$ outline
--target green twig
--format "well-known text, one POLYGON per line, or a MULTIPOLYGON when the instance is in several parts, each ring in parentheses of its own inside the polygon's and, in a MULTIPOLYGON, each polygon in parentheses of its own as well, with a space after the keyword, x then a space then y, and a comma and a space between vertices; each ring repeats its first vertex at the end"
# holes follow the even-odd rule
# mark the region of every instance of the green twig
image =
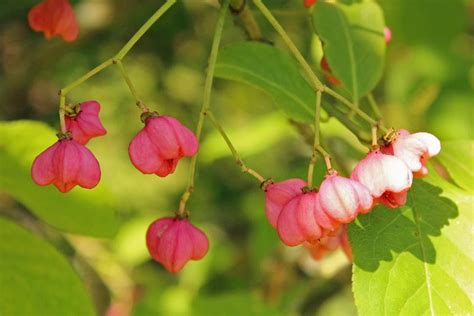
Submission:
POLYGON ((211 122, 221 135, 229 148, 238 166, 240 166, 242 172, 247 173, 253 176, 261 183, 265 182, 265 178, 259 174, 259 173, 252 169, 247 167, 243 161, 227 135, 223 129, 214 116, 212 112, 208 111, 206 114, 209 119, 211 122))
MULTIPOLYGON (((81 84, 102 71, 114 63, 116 63, 122 60, 136 43, 149 29, 177 0, 167 0, 140 28, 120 50, 114 57, 108 59, 65 87, 59 91, 60 100, 59 111, 61 130, 65 129, 64 123, 64 118, 65 112, 64 107, 67 94, 81 84)), ((130 80, 125 79, 130 89, 130 80)), ((142 105, 136 104, 141 108, 142 105)), ((136 92, 131 92, 134 93, 135 98, 136 92)))
MULTIPOLYGON (((202 106, 196 130, 196 137, 199 142, 200 139, 205 116, 210 106, 210 99, 214 75, 214 71, 223 30, 227 10, 230 0, 224 0, 221 5, 215 30, 210 54, 209 56, 207 73, 205 82, 202 106)), ((198 154, 197 154, 192 157, 187 187, 180 200, 179 206, 178 215, 183 216, 186 214, 186 204, 190 196, 194 189, 195 173, 198 154)))

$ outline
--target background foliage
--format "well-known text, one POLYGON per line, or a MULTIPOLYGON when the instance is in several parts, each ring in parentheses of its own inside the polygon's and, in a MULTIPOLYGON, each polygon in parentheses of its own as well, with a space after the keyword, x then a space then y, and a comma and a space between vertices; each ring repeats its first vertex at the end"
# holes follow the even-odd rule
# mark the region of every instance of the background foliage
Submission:
MULTIPOLYGON (((472 228, 473 105, 474 92, 472 3, 467 0, 378 0, 393 37, 382 63, 372 57, 370 66, 362 63, 355 54, 353 60, 363 71, 347 74, 347 67, 337 65, 348 49, 325 52, 335 72, 351 88, 344 92, 356 98, 373 88, 387 125, 431 132, 443 140, 443 150, 435 164, 444 180, 433 169, 427 179, 416 182, 406 207, 393 211, 379 207, 352 224, 350 234, 355 256, 353 297, 351 286, 351 267, 339 251, 318 263, 309 258, 303 249, 283 247, 263 213, 263 196, 254 180, 239 172, 219 135, 206 123, 195 192, 190 201, 193 222, 208 233, 211 243, 210 253, 201 261, 191 263, 178 275, 171 275, 149 258, 143 239, 147 226, 154 218, 172 214, 184 189, 189 161, 183 161, 175 174, 164 179, 140 174, 128 161, 127 144, 142 125, 132 99, 118 72, 111 67, 69 94, 72 103, 96 98, 102 105, 101 118, 108 131, 107 137, 91 140, 90 147, 101 163, 103 179, 95 190, 76 189, 64 196, 53 188, 35 187, 28 174, 32 158, 55 139, 54 132, 57 126, 57 90, 113 54, 161 3, 150 1, 73 0, 81 25, 81 39, 69 45, 57 39, 48 41, 28 28, 25 17, 34 0, 6 0, 0 11, 0 199, 0 314, 77 315, 99 314, 120 315, 354 315, 357 307, 361 314, 420 314, 433 307, 438 313, 462 314, 472 312, 472 228), (354 86, 353 76, 364 85, 354 86)), ((228 16, 216 72, 216 80, 212 103, 213 110, 249 166, 277 180, 305 176, 310 149, 288 118, 310 123, 314 96, 278 36, 252 6, 266 39, 275 45, 248 43, 238 21, 228 16)), ((217 13, 214 1, 180 1, 153 27, 123 61, 148 106, 176 117, 194 129, 201 102, 205 69, 217 13)), ((299 1, 266 1, 318 73, 321 48, 313 24, 323 38, 345 26, 329 18, 327 3, 319 3, 321 10, 310 16, 299 1)), ((333 117, 322 125, 323 138, 341 172, 347 174, 366 149, 333 117)), ((360 53, 358 39, 366 35, 352 34, 354 50, 360 53)), ((331 103, 324 103, 325 115, 337 115, 331 103)), ((322 179, 324 166, 317 163, 317 179, 322 179)), ((385 50, 375 39, 374 50, 385 50)))

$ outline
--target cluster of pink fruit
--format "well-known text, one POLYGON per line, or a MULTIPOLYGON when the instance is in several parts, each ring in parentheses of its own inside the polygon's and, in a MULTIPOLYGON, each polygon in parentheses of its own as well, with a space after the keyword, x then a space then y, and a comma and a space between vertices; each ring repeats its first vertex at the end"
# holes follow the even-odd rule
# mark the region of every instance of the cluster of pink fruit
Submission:
MULTIPOLYGON (((67 106, 65 120, 66 132, 58 134, 58 141, 36 157, 32 165, 32 177, 35 183, 42 186, 54 184, 60 192, 68 192, 77 185, 89 189, 94 188, 100 180, 101 172, 98 161, 89 149, 85 146, 91 138, 104 135, 106 131, 99 119, 100 104, 95 101, 88 101, 72 106, 67 106)), ((194 134, 173 117, 167 116, 160 116, 153 112, 146 112, 141 116, 146 126, 130 141, 129 150, 130 159, 134 166, 144 174, 154 174, 163 177, 173 173, 180 159, 185 156, 192 156, 198 152, 198 143, 194 134)), ((160 219, 151 224, 147 234, 147 244, 153 258, 164 265, 170 272, 178 272, 189 259, 201 259, 207 252, 208 240, 204 233, 190 224, 186 218, 177 217, 160 219)))
MULTIPOLYGON (((266 214, 271 225, 276 228, 280 239, 288 246, 305 245, 315 259, 320 259, 326 251, 331 251, 341 245, 350 259, 351 251, 347 238, 345 224, 354 220, 359 213, 368 213, 377 202, 392 208, 405 204, 407 192, 411 187, 413 175, 421 177, 427 174, 426 160, 440 152, 440 144, 437 138, 427 133, 408 134, 404 129, 392 134, 387 145, 372 151, 356 165, 350 178, 344 178, 331 169, 318 190, 306 187, 306 182, 301 179, 291 179, 280 182, 264 181, 263 186, 266 198, 266 214)), ((32 167, 32 178, 39 185, 53 184, 62 192, 67 192, 77 185, 91 189, 99 183, 101 173, 98 161, 85 145, 91 138, 104 135, 106 131, 101 123, 98 114, 101 106, 95 101, 89 101, 66 108, 65 122, 67 131, 58 135, 59 140, 35 158, 32 167)), ((129 146, 129 156, 134 166, 144 174, 154 174, 163 177, 173 173, 180 159, 185 156, 193 156, 198 151, 198 143, 194 134, 177 120, 169 116, 160 116, 153 112, 145 112, 142 116, 145 126, 132 140, 129 146)), ((147 246, 152 257, 172 272, 179 272, 188 261, 201 259, 207 252, 209 243, 205 234, 189 222, 185 215, 158 219, 151 224, 147 233, 147 246)))
MULTIPOLYGON (((304 245, 315 259, 320 259, 324 254, 341 246, 348 257, 352 259, 351 248, 348 241, 346 225, 355 219, 359 213, 368 213, 378 202, 394 209, 405 204, 407 193, 411 186, 413 177, 421 177, 427 175, 426 160, 440 152, 440 144, 437 138, 427 133, 411 134, 403 129, 386 135, 384 146, 373 149, 354 169, 350 178, 343 177, 331 169, 318 189, 309 187, 303 179, 290 179, 282 182, 264 181, 261 186, 265 192, 265 211, 270 224, 276 229, 282 242, 289 246, 304 245)), ((37 156, 32 165, 32 177, 35 183, 42 186, 54 184, 60 192, 68 192, 77 185, 89 189, 94 188, 100 180, 101 174, 99 163, 91 151, 85 146, 91 138, 105 135, 106 131, 99 119, 100 104, 95 101, 87 101, 74 106, 65 106, 61 115, 64 119, 58 141, 37 156)), ((132 164, 144 174, 154 174, 163 177, 173 173, 182 157, 195 155, 198 150, 198 142, 194 134, 173 117, 161 116, 154 112, 145 111, 141 117, 146 126, 131 140, 128 150, 132 164)), ((209 247, 209 241, 205 234, 188 221, 186 212, 177 212, 176 216, 157 219, 149 226, 146 236, 147 247, 152 257, 171 272, 179 272, 189 260, 199 260, 205 256, 209 247)), ((36 31, 44 32, 46 39, 58 34, 66 41, 74 41, 79 33, 79 27, 73 11, 68 0, 44 0, 31 9, 28 16, 30 26, 36 31)), ((333 75, 324 55, 320 64, 327 80, 338 86, 341 82, 333 75)), ((386 27, 384 31, 386 44, 391 40, 390 30, 386 27)), ((311 7, 317 0, 304 0, 304 6, 311 7)))
POLYGON ((411 187, 413 176, 420 177, 427 175, 426 161, 431 157, 438 154, 440 150, 440 142, 436 137, 428 133, 420 133, 410 134, 406 129, 391 133, 390 140, 386 145, 369 152, 367 156, 358 163, 353 170, 350 178, 343 177, 331 170, 322 182, 318 190, 306 187, 306 182, 301 179, 291 179, 265 185, 266 203, 266 215, 271 225, 276 228, 281 241, 289 246, 306 245, 314 258, 320 258, 326 251, 333 250, 340 244, 350 259, 351 251, 347 240, 346 225, 355 219, 359 213, 368 213, 375 205, 379 203, 391 208, 396 208, 406 203, 407 193, 411 187))

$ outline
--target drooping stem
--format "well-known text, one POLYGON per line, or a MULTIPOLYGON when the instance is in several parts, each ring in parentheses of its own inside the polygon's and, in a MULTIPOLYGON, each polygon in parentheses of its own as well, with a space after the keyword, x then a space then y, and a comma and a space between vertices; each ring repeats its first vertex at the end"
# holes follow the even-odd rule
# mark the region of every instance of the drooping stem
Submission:
POLYGON ((374 114, 377 118, 379 121, 382 117, 382 116, 379 108, 372 93, 369 93, 367 97, 369 104, 374 114))
MULTIPOLYGON (((324 92, 332 96, 351 109, 367 122, 372 125, 378 124, 380 122, 378 122, 372 118, 367 114, 356 106, 341 95, 329 88, 325 87, 324 92)), ((383 132, 387 132, 389 130, 382 126, 380 126, 380 128, 383 132)))
POLYGON ((140 27, 140 28, 120 50, 115 56, 114 59, 120 60, 124 58, 131 49, 138 41, 149 29, 168 9, 172 7, 176 0, 168 0, 140 27))
POLYGON ((67 131, 65 120, 65 96, 61 95, 60 96, 59 114, 60 126, 60 130, 62 134, 66 133, 67 131))
POLYGON ((102 63, 85 74, 78 79, 73 82, 62 89, 60 91, 60 95, 66 96, 69 92, 78 86, 92 77, 105 69, 109 66, 112 65, 112 59, 108 59, 102 63))
MULTIPOLYGON (((200 139, 203 125, 206 114, 210 106, 210 100, 214 75, 215 66, 216 62, 226 15, 230 0, 224 0, 221 5, 215 30, 210 54, 209 56, 207 73, 205 82, 202 106, 199 116, 199 118, 196 129, 196 137, 199 142, 200 139)), ((178 215, 182 216, 186 214, 186 204, 190 196, 194 189, 194 183, 195 175, 198 153, 192 157, 187 187, 181 198, 179 205, 178 215)))
POLYGON ((299 63, 308 77, 309 77, 315 89, 320 91, 324 91, 324 86, 315 74, 311 67, 305 59, 291 39, 283 28, 275 18, 267 7, 263 4, 261 0, 252 0, 264 16, 277 32, 283 40, 299 63))
POLYGON ((372 149, 376 150, 379 146, 378 145, 378 136, 377 138, 378 125, 373 125, 371 130, 371 134, 372 142, 371 141, 372 149))
POLYGON ((255 19, 252 12, 249 8, 246 0, 230 0, 230 6, 231 12, 235 15, 239 17, 247 33, 250 40, 254 41, 258 41, 262 40, 262 34, 260 28, 255 19))
POLYGON ((266 179, 257 172, 252 169, 251 169, 246 166, 238 153, 230 140, 230 139, 223 129, 214 116, 212 112, 208 111, 206 114, 209 119, 211 122, 221 135, 229 148, 236 162, 240 167, 242 172, 247 173, 251 175, 257 179, 260 183, 263 183, 266 179))
POLYGON ((314 141, 313 143, 311 159, 308 167, 307 182, 308 187, 312 187, 313 176, 314 172, 314 167, 316 162, 317 156, 317 147, 320 143, 320 117, 321 95, 321 91, 317 91, 316 94, 315 120, 314 125, 314 141))
POLYGON ((167 0, 140 28, 120 50, 114 57, 108 59, 65 87, 59 91, 60 100, 59 109, 59 114, 62 133, 65 133, 65 125, 63 124, 65 112, 65 99, 68 93, 95 75, 99 73, 114 63, 122 60, 136 43, 149 29, 177 0, 167 0))
MULTIPOLYGON (((275 18, 267 7, 263 4, 261 0, 253 0, 256 6, 281 37, 292 53, 310 80, 315 90, 321 91, 330 94, 356 113, 363 119, 373 125, 376 121, 374 120, 357 106, 325 85, 323 85, 301 53, 283 28, 275 18)), ((387 130, 381 126, 381 130, 387 130)))
POLYGON ((116 64, 119 69, 119 70, 129 89, 135 100, 137 107, 139 107, 142 112, 148 112, 149 110, 141 100, 141 98, 139 97, 135 87, 132 82, 125 69, 121 60, 114 60, 113 63, 116 64))

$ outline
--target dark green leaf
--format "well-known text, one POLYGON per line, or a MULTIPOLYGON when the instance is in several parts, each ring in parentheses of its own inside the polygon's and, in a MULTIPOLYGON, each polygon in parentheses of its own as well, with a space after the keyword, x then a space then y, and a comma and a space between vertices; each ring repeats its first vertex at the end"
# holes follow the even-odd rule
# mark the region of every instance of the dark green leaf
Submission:
POLYGON ((0 315, 79 315, 83 316, 95 314, 89 297, 79 278, 67 260, 47 243, 7 220, 0 218, 0 293, 0 315))
POLYGON ((324 45, 324 51, 332 72, 352 94, 354 100, 358 100, 372 90, 378 83, 383 73, 385 50, 385 45, 383 33, 384 23, 383 12, 377 4, 371 1, 349 5, 321 2, 315 8, 313 15, 314 26, 324 45))
POLYGON ((354 255, 353 289, 358 310, 361 315, 466 315, 472 312, 474 295, 469 277, 474 269, 472 246, 472 209, 473 197, 458 189, 431 172, 426 181, 416 180, 409 194, 409 199, 405 207, 393 210, 378 205, 370 214, 360 216, 358 221, 350 225, 349 233, 354 255))
POLYGON ((215 75, 221 78, 233 80, 246 83, 261 89, 270 94, 277 105, 283 109, 288 116, 299 121, 312 122, 312 118, 314 114, 315 98, 315 94, 309 85, 301 75, 295 61, 287 54, 267 44, 251 42, 244 42, 231 45, 221 50, 218 57, 215 70, 215 75))
POLYGON ((100 237, 110 237, 114 235, 118 227, 118 219, 115 212, 115 204, 112 195, 108 193, 102 184, 92 190, 87 190, 77 187, 67 193, 62 193, 52 186, 42 187, 35 184, 31 178, 30 171, 32 162, 37 155, 51 145, 57 140, 52 129, 42 122, 26 121, 0 122, 0 133, 2 137, 0 141, 0 189, 6 192, 23 204, 36 215, 49 224, 59 229, 70 232, 100 237))

